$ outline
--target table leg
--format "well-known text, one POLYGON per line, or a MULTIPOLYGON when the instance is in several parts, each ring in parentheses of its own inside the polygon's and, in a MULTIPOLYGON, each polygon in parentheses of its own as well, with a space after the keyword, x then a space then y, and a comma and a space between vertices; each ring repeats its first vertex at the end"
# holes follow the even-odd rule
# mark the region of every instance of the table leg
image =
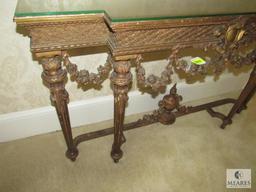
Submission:
POLYGON ((245 109, 247 104, 250 100, 254 94, 256 87, 256 65, 255 65, 250 75, 250 77, 245 87, 241 93, 235 104, 233 106, 228 115, 224 120, 221 126, 222 129, 223 127, 223 130, 226 126, 227 125, 232 123, 232 119, 235 114, 240 112, 244 109, 245 109))
POLYGON ((117 62, 113 62, 113 66, 114 70, 112 74, 111 79, 113 85, 114 97, 114 141, 112 147, 111 155, 113 159, 116 164, 121 158, 123 154, 123 153, 121 149, 121 145, 125 142, 125 138, 123 134, 124 119, 125 113, 125 109, 128 99, 128 95, 129 86, 132 80, 132 75, 130 71, 130 67, 131 67, 130 61, 115 61, 117 62))
POLYGON ((256 85, 253 90, 252 90, 247 98, 242 106, 238 109, 237 113, 241 113, 242 110, 246 109, 249 102, 254 95, 256 91, 256 85))
POLYGON ((71 128, 68 108, 67 104, 69 101, 69 97, 67 92, 65 89, 65 84, 67 76, 67 72, 66 71, 62 69, 62 57, 60 56, 55 56, 51 57, 46 57, 42 58, 41 62, 44 70, 42 74, 42 78, 45 85, 49 88, 51 96, 50 97, 53 105, 55 106, 56 110, 62 130, 67 146, 66 156, 74 162, 78 154, 78 150, 74 144, 72 134, 71 128))

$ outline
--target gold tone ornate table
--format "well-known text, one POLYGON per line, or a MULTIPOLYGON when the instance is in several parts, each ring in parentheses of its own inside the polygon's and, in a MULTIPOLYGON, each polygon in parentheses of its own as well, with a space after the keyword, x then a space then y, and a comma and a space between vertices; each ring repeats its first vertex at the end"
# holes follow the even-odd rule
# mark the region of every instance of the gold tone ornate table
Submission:
POLYGON ((176 118, 180 116, 203 110, 207 110, 211 116, 222 119, 221 129, 232 122, 233 116, 244 109, 256 90, 256 70, 255 65, 247 84, 238 99, 224 99, 194 107, 180 106, 181 96, 177 95, 176 83, 170 91, 159 103, 159 109, 135 122, 124 125, 125 109, 128 98, 127 94, 132 80, 132 75, 130 71, 131 66, 135 64, 138 84, 143 87, 151 89, 156 92, 171 82, 172 69, 176 68, 190 74, 206 74, 210 71, 217 74, 223 70, 228 62, 236 66, 256 63, 256 49, 252 46, 256 36, 256 2, 251 0, 209 0, 205 1, 199 0, 186 0, 182 1, 172 0, 165 1, 161 0, 156 1, 150 0, 113 0, 109 2, 101 0, 61 0, 57 1, 45 0, 19 0, 14 19, 18 26, 26 29, 31 39, 31 50, 43 66, 42 78, 44 83, 50 90, 52 104, 55 106, 67 146, 66 156, 74 161, 78 155, 77 145, 83 141, 114 133, 114 139, 111 154, 114 161, 118 162, 122 155, 121 145, 125 142, 123 131, 158 122, 165 124, 174 123, 176 118), (68 73, 71 79, 80 85, 95 84, 101 84, 103 79, 107 78, 113 67, 111 78, 114 95, 114 127, 78 136, 73 139, 70 123, 68 107, 69 98, 65 85, 68 73), (76 65, 69 60, 69 50, 79 48, 87 48, 107 45, 109 52, 109 56, 105 65, 98 68, 98 74, 92 73, 84 69, 79 71, 76 65), (169 63, 159 77, 154 75, 145 77, 145 70, 141 64, 145 53, 153 53, 159 51, 170 51, 169 63), (195 48, 205 50, 212 50, 215 54, 214 58, 202 65, 196 65, 182 59, 179 53, 184 48, 195 48), (227 116, 213 110, 213 107, 233 102, 233 107, 227 116))

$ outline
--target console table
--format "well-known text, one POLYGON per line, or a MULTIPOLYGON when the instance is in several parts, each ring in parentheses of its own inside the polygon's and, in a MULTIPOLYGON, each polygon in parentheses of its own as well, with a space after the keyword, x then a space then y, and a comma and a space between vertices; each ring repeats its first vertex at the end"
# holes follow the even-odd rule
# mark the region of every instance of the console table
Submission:
POLYGON ((130 68, 134 65, 136 69, 137 82, 141 86, 156 92, 170 84, 173 67, 191 74, 206 74, 210 71, 216 74, 220 73, 225 67, 228 62, 238 67, 242 65, 256 63, 256 48, 252 45, 256 38, 256 1, 250 0, 185 0, 181 1, 173 0, 128 0, 114 0, 110 1, 96 0, 46 0, 19 0, 15 13, 14 19, 18 26, 27 30, 31 41, 31 50, 42 65, 43 69, 42 77, 44 84, 50 89, 51 101, 55 107, 67 146, 66 156, 74 161, 78 155, 77 147, 80 142, 114 133, 114 140, 111 153, 114 162, 118 162, 123 154, 121 146, 126 140, 122 131, 158 122, 165 124, 174 123, 177 117, 206 109, 211 116, 222 119, 221 129, 232 122, 233 116, 244 109, 256 90, 256 70, 255 65, 247 84, 238 99, 224 99, 194 107, 187 107, 180 104, 182 97, 177 94, 176 83, 168 94, 159 103, 159 109, 135 122, 124 125, 125 109, 128 99, 127 95, 132 79, 130 68), (111 78, 114 95, 114 127, 78 136, 73 140, 68 108, 69 97, 64 85, 69 74, 71 80, 76 82, 80 85, 86 85, 90 84, 99 85, 108 77, 113 67, 111 78), (70 62, 69 50, 79 48, 87 48, 107 45, 109 52, 109 56, 106 63, 98 68, 98 73, 91 73, 85 69, 80 71, 75 63, 70 62), (152 75, 146 76, 142 63, 144 53, 153 53, 157 51, 170 51, 169 61, 160 76, 152 75), (194 48, 214 51, 215 55, 210 61, 205 58, 198 58, 202 63, 185 60, 179 54, 181 50, 187 48, 194 48), (213 107, 233 102, 233 107, 227 116, 213 110, 213 107))

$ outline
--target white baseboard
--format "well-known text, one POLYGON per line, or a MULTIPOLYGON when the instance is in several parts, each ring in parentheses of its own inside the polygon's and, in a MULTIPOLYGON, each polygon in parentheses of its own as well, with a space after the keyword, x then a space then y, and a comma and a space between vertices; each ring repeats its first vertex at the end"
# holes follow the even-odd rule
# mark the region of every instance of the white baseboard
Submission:
MULTIPOLYGON (((54 108, 50 106, 19 112, 17 112, 0 115, 0 142, 4 142, 32 136, 60 130, 60 126, 54 108)), ((242 74, 236 77, 231 74, 225 74, 216 82, 212 80, 212 77, 206 78, 205 82, 192 84, 180 83, 178 85, 178 91, 183 97, 183 102, 186 102, 205 98, 240 90, 244 85, 248 79, 248 74, 242 74)), ((72 127, 95 123, 111 119, 113 118, 113 96, 105 96, 103 97, 99 97, 83 101, 71 102, 69 105, 70 114, 72 127)), ((138 91, 129 92, 129 104, 126 111, 126 115, 128 115, 150 111, 156 109, 158 101, 162 98, 163 94, 153 99, 150 94, 142 94, 138 91)))

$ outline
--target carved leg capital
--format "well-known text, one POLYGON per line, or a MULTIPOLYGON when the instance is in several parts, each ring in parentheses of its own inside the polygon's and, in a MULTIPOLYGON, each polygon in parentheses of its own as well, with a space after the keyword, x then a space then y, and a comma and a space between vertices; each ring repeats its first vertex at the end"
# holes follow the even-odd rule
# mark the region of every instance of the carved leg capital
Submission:
POLYGON ((49 88, 50 92, 50 96, 52 104, 55 106, 58 116, 68 149, 67 148, 66 156, 73 161, 75 160, 78 154, 78 151, 76 147, 73 142, 73 140, 70 122, 68 108, 67 104, 69 101, 69 97, 67 92, 65 89, 65 84, 67 76, 67 72, 66 71, 62 69, 62 57, 59 55, 55 56, 49 57, 44 57, 41 59, 41 63, 43 67, 42 79, 43 79, 45 85, 49 88))
POLYGON ((112 147, 111 155, 113 159, 116 164, 121 158, 123 154, 123 153, 121 149, 121 145, 126 141, 124 136, 123 133, 123 128, 126 104, 128 100, 128 96, 127 94, 129 90, 129 86, 132 80, 132 75, 130 72, 131 65, 130 61, 112 61, 114 70, 112 74, 111 79, 113 85, 114 97, 114 141, 112 147))

